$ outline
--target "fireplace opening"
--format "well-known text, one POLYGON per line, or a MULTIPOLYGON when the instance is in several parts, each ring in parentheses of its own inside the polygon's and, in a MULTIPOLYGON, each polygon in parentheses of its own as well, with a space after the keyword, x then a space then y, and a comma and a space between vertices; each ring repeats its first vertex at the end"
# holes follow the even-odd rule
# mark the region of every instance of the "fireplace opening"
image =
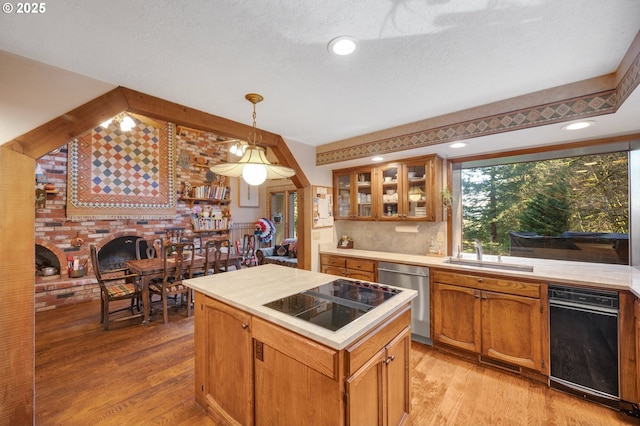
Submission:
POLYGON ((56 255, 52 251, 45 247, 37 244, 35 246, 35 270, 37 275, 56 275, 60 273, 60 262, 56 255), (53 274, 49 273, 45 274, 44 273, 45 268, 55 268, 55 273, 53 274))
POLYGON ((101 271, 107 271, 116 269, 125 268, 125 261, 136 259, 135 241, 140 237, 133 235, 129 235, 116 238, 110 241, 103 246, 98 253, 98 261, 101 271))

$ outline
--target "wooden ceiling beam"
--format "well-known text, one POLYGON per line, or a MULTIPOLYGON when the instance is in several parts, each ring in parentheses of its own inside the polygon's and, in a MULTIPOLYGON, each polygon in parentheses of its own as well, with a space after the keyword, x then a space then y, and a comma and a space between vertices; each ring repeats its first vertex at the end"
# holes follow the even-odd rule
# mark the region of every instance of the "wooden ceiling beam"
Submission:
MULTIPOLYGON (((129 111, 153 118, 169 121, 182 126, 214 133, 220 136, 245 140, 252 131, 252 126, 247 125, 178 104, 126 88, 120 87, 119 89, 126 98, 129 105, 129 111)), ((260 146, 273 147, 278 144, 279 135, 259 129, 262 139, 260 146)))
POLYGON ((12 149, 16 150, 16 144, 21 147, 23 153, 33 158, 38 158, 63 145, 100 123, 126 110, 128 106, 126 97, 116 88, 22 135, 10 141, 12 149))
MULTIPOLYGON (((8 142, 12 150, 19 151, 33 158, 38 158, 61 146, 108 119, 124 111, 170 122, 190 128, 213 133, 217 135, 245 140, 252 130, 251 126, 210 114, 123 87, 118 87, 8 142)), ((311 185, 280 135, 258 129, 262 138, 260 145, 271 148, 280 163, 297 171, 292 180, 298 189, 311 185)))

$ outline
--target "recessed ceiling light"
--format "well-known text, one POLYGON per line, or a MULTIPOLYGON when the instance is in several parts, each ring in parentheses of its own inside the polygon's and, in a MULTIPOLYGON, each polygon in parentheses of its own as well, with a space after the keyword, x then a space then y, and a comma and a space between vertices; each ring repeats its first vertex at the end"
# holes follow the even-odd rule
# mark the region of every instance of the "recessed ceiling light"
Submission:
POLYGON ((595 122, 591 120, 586 120, 584 121, 580 121, 567 124, 562 127, 563 130, 577 130, 586 128, 591 126, 595 124, 595 122))
POLYGON ((455 149, 456 148, 461 148, 466 146, 466 143, 462 142, 455 142, 450 145, 450 147, 455 149))
POLYGON ((380 156, 376 156, 372 158, 371 161, 376 162, 380 162, 384 160, 384 158, 380 156))
POLYGON ((355 51, 357 46, 356 39, 350 36, 342 36, 335 38, 329 42, 328 47, 329 52, 338 55, 343 56, 351 54, 355 51))

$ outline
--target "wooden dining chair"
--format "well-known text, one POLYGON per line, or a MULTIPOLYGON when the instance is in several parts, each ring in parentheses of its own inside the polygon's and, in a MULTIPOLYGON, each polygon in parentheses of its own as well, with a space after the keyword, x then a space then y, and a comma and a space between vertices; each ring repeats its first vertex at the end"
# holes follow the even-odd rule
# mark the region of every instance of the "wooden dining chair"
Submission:
POLYGON ((187 241, 185 234, 185 229, 178 227, 171 228, 167 228, 165 231, 166 235, 166 245, 172 245, 177 243, 181 243, 187 241))
POLYGON ((244 234, 242 242, 236 241, 236 252, 240 257, 240 264, 247 267, 254 266, 258 265, 255 249, 255 235, 251 234, 244 234))
POLYGON ((207 275, 217 273, 226 272, 237 269, 236 264, 230 264, 231 243, 229 239, 214 239, 206 242, 205 245, 205 274, 207 275))
POLYGON ((163 277, 162 282, 149 284, 150 297, 154 294, 160 295, 162 303, 164 323, 168 323, 168 298, 172 296, 180 296, 178 305, 178 298, 175 302, 176 306, 182 305, 182 301, 186 299, 187 311, 187 315, 189 318, 192 314, 191 302, 192 298, 192 290, 183 283, 183 279, 192 278, 194 261, 195 258, 194 245, 191 241, 186 243, 172 243, 173 252, 169 254, 169 250, 165 250, 163 254, 163 277))
POLYGON ((104 326, 104 330, 108 330, 110 322, 114 322, 121 321, 143 316, 143 314, 140 310, 141 289, 137 281, 138 275, 129 273, 127 268, 118 269, 102 272, 100 268, 98 256, 99 253, 95 245, 90 245, 90 254, 93 270, 101 290, 101 322, 104 326), (130 299, 131 301, 131 306, 110 310, 109 306, 111 302, 130 299), (111 319, 111 315, 126 310, 130 310, 130 315, 125 316, 121 316, 111 319))
POLYGON ((160 237, 152 238, 145 238, 141 237, 136 240, 136 257, 139 261, 140 259, 157 258, 162 258, 164 250, 164 238, 160 237))

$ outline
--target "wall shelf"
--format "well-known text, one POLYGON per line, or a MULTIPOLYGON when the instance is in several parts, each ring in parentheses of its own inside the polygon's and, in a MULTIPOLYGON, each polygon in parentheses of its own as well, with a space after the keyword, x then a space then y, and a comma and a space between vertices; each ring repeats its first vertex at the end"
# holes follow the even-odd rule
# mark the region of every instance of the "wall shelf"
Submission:
POLYGON ((219 199, 201 198, 197 198, 187 197, 181 196, 183 197, 179 197, 179 200, 184 201, 189 203, 191 209, 193 207, 194 203, 198 202, 224 206, 225 205, 227 205, 232 201, 228 199, 217 200, 219 199))

